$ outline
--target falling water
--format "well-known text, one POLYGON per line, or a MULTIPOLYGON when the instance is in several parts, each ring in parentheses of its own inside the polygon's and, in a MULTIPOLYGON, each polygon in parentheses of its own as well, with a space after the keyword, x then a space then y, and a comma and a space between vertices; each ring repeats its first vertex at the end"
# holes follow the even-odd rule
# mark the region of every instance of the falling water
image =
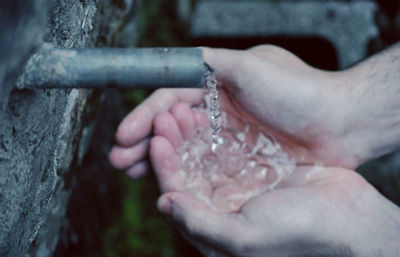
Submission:
POLYGON ((209 120, 210 128, 212 129, 211 142, 211 147, 212 151, 215 151, 217 147, 223 143, 223 140, 218 134, 221 129, 222 125, 222 112, 220 106, 218 102, 218 97, 217 82, 215 72, 209 65, 205 64, 206 66, 206 88, 208 89, 208 93, 206 96, 207 111, 209 120))
POLYGON ((215 210, 227 212, 237 211, 246 201, 252 197, 273 189, 294 171, 296 163, 283 150, 280 144, 271 136, 264 133, 259 127, 248 124, 244 121, 245 126, 241 128, 231 128, 224 117, 225 113, 219 108, 218 99, 217 83, 214 72, 208 65, 208 71, 206 77, 206 83, 208 91, 205 98, 207 108, 205 111, 209 117, 210 128, 201 127, 196 129, 195 133, 191 139, 184 142, 178 151, 180 158, 182 171, 180 171, 184 178, 184 183, 187 191, 206 203, 215 210))

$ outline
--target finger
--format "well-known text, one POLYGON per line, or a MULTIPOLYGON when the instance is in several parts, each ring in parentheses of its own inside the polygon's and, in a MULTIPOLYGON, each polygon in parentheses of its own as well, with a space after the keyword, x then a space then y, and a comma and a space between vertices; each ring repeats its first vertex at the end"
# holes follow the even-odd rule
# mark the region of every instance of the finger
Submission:
POLYGON ((195 122, 195 126, 198 127, 207 127, 209 123, 207 115, 204 109, 193 109, 192 111, 194 116, 195 122))
POLYGON ((225 86, 232 84, 236 84, 235 81, 240 77, 242 73, 240 72, 242 69, 244 59, 246 55, 244 51, 223 49, 220 49, 204 47, 202 49, 205 62, 211 66, 215 70, 217 77, 218 82, 225 86))
POLYGON ((241 216, 239 214, 217 213, 210 210, 206 204, 194 197, 188 194, 175 192, 162 195, 158 201, 158 207, 161 212, 171 217, 189 237, 192 237, 207 243, 233 252, 235 247, 240 248, 247 243, 252 241, 253 237, 253 229, 241 220, 241 216))
POLYGON ((284 65, 284 67, 294 67, 299 70, 299 67, 306 67, 305 63, 298 57, 292 53, 285 49, 274 45, 264 44, 265 45, 261 45, 253 47, 248 49, 247 52, 252 53, 256 56, 261 57, 263 57, 264 60, 268 60, 269 63, 272 63, 284 65))
POLYGON ((170 113, 166 112, 162 112, 158 114, 157 114, 153 121, 154 127, 154 133, 155 135, 164 137, 169 140, 172 145, 176 149, 181 146, 183 142, 183 138, 177 123, 173 116, 170 113))
POLYGON ((134 179, 138 179, 143 177, 148 172, 149 168, 149 164, 147 160, 145 160, 135 164, 131 167, 126 170, 125 172, 130 178, 134 179))
POLYGON ((113 166, 118 169, 125 169, 131 166, 137 162, 141 160, 146 156, 149 145, 149 139, 146 138, 137 144, 131 147, 126 147, 114 146, 111 151, 109 155, 109 159, 113 166))
POLYGON ((174 105, 171 109, 171 113, 175 119, 177 123, 183 138, 184 139, 190 139, 193 135, 195 128, 196 123, 195 120, 194 116, 191 109, 190 109, 189 105, 181 102, 179 102, 174 105))
POLYGON ((203 99, 204 91, 201 89, 160 89, 155 92, 136 108, 122 121, 117 130, 116 139, 118 143, 123 146, 130 146, 136 143, 149 134, 150 134, 152 127, 152 121, 156 114, 163 111, 165 112, 169 110, 172 105, 180 101, 185 102, 193 106, 200 104, 203 99))
POLYGON ((177 191, 183 190, 184 182, 183 177, 180 172, 180 162, 178 157, 172 145, 169 140, 160 136, 156 136, 151 139, 150 145, 150 156, 154 170, 156 176, 159 183, 160 188, 162 192, 177 191))

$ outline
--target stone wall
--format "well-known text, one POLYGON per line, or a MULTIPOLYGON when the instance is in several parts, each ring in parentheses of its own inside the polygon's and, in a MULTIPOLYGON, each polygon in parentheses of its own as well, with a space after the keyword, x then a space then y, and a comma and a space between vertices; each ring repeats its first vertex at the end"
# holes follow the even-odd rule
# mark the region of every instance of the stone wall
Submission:
POLYGON ((287 40, 301 37, 308 38, 321 38, 326 40, 334 46, 340 68, 347 68, 366 57, 369 42, 378 35, 378 30, 374 20, 378 7, 376 3, 372 1, 294 1, 287 0, 273 1, 254 1, 204 0, 198 2, 194 11, 191 27, 191 33, 194 37, 223 38, 231 37, 248 38, 260 37, 269 38, 280 36, 285 36, 287 40))
POLYGON ((61 225, 66 224, 65 216, 67 204, 76 174, 83 161, 83 157, 87 151, 95 123, 97 106, 103 101, 105 97, 87 90, 14 90, 14 82, 21 72, 27 59, 45 43, 50 43, 58 47, 77 48, 115 45, 124 25, 134 16, 134 0, 29 0, 0 1, 0 50, 1 54, 0 65, 0 210, 0 256, 52 256, 58 242, 61 225))

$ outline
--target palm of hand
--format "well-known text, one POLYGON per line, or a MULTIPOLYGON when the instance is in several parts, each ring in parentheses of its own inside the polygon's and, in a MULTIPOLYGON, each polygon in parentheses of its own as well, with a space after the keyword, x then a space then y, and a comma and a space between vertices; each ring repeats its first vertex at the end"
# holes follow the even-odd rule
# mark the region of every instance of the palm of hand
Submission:
POLYGON ((184 103, 176 103, 168 113, 161 113, 154 119, 154 132, 156 137, 153 141, 153 150, 160 148, 160 152, 151 154, 152 160, 160 182, 161 188, 164 192, 176 191, 183 192, 196 196, 213 207, 216 211, 229 212, 237 211, 250 199, 273 188, 287 188, 305 183, 306 177, 325 169, 313 164, 315 159, 306 148, 299 150, 291 140, 276 133, 265 126, 253 121, 248 122, 248 118, 243 111, 237 108, 229 94, 220 89, 220 103, 222 108, 226 113, 227 125, 222 134, 228 138, 228 145, 217 148, 217 152, 222 151, 220 155, 211 154, 209 146, 205 144, 206 148, 196 150, 193 154, 191 162, 182 162, 182 158, 185 152, 194 150, 193 141, 186 146, 186 150, 182 151, 182 142, 193 139, 197 127, 208 127, 208 122, 206 114, 198 110, 191 109, 184 103), (272 135, 282 144, 274 145, 270 140, 269 153, 265 154, 260 153, 262 149, 249 157, 243 156, 253 151, 261 134, 272 135), (241 149, 228 152, 226 148, 232 148, 232 141, 242 143, 235 149, 241 149), (240 133, 244 136, 244 142, 239 142, 235 137, 240 133), (229 158, 233 163, 226 159, 222 160, 220 156, 229 158), (199 166, 199 162, 212 164, 199 166), (243 169, 248 170, 246 174, 240 174, 243 169), (254 167, 250 167, 254 162, 258 164, 254 167), (195 158, 201 155, 203 160, 195 158), (294 167, 293 159, 298 163, 294 167), (242 164, 239 163, 242 158, 242 164))
MULTIPOLYGON (((220 170, 216 171, 218 179, 214 180, 210 177, 200 180, 196 187, 188 188, 186 183, 189 174, 182 165, 179 149, 183 141, 191 139, 196 127, 209 125, 204 113, 189 107, 186 103, 195 106, 201 102, 202 94, 195 90, 159 90, 132 112, 120 126, 117 136, 120 146, 115 147, 110 158, 115 165, 141 175, 148 168, 144 159, 147 148, 147 139, 153 124, 155 137, 151 139, 150 153, 154 170, 163 194, 158 203, 160 210, 171 217, 195 245, 207 255, 226 253, 237 256, 279 256, 279 247, 285 246, 285 256, 298 256, 295 248, 288 248, 288 243, 304 240, 307 245, 314 240, 321 240, 332 244, 345 242, 344 234, 350 240, 370 233, 364 230, 360 218, 366 213, 380 216, 374 209, 360 210, 359 200, 364 203, 378 198, 378 193, 353 171, 324 167, 314 167, 315 162, 352 167, 357 166, 357 161, 338 139, 341 135, 324 130, 337 125, 337 119, 331 119, 329 124, 322 126, 326 117, 331 118, 330 112, 317 110, 321 106, 329 106, 335 102, 320 102, 328 100, 317 93, 316 98, 302 97, 293 87, 304 89, 298 82, 303 78, 310 78, 305 82, 315 88, 315 82, 309 83, 315 73, 287 55, 266 53, 261 63, 263 53, 250 54, 225 50, 206 50, 205 59, 214 67, 219 67, 224 87, 235 87, 235 95, 222 94, 222 109, 228 113, 228 130, 244 131, 243 117, 251 124, 246 140, 249 146, 253 146, 260 131, 275 137, 289 157, 296 160, 297 165, 291 176, 276 185, 276 190, 255 194, 239 201, 233 212, 223 199, 236 195, 249 193, 249 188, 243 186, 242 181, 220 170), (206 201, 212 201, 218 211, 207 206, 206 201), (200 201, 197 196, 200 191, 204 197, 200 201), (273 67, 281 61, 285 66, 273 67), (342 242, 338 242, 333 238, 343 238, 342 242), (265 71, 271 75, 266 80, 265 71), (356 236, 352 231, 362 231, 356 236), (246 58, 245 65, 238 65, 246 58), (291 100, 302 99, 300 103, 291 100), (343 222, 345 218, 352 222, 343 222), (301 106, 308 106, 305 111, 301 106), (295 253, 287 253, 291 249, 295 253)), ((261 182, 255 179, 248 181, 261 187, 270 184, 273 179, 264 178, 261 182)), ((268 163, 268 158, 260 156, 258 161, 268 163)))
MULTIPOLYGON (((337 91, 332 92, 331 82, 325 78, 329 76, 309 67, 293 55, 279 48, 269 46, 256 48, 249 51, 234 51, 219 49, 204 49, 204 57, 210 65, 216 68, 218 81, 224 83, 220 90, 225 89, 229 90, 229 96, 223 104, 222 110, 230 110, 239 120, 243 117, 277 139, 298 163, 321 163, 353 168, 360 164, 360 160, 355 156, 348 142, 344 142, 348 136, 342 133, 349 130, 340 126, 342 116, 334 112, 339 108, 330 108, 339 105, 346 109, 343 99, 334 96, 339 95, 337 91)), ((168 90, 163 89, 157 91, 126 117, 119 127, 117 134, 118 143, 110 154, 110 159, 115 167, 126 170, 127 174, 135 178, 142 176, 148 169, 149 163, 144 160, 147 153, 148 143, 148 136, 152 130, 152 121, 157 114, 171 110, 172 106, 178 102, 187 103, 191 106, 197 106, 202 100, 201 90, 189 89, 168 90)), ((173 136, 171 141, 175 148, 182 140, 182 134, 187 140, 191 135, 184 134, 199 126, 193 119, 184 121, 187 125, 180 125, 181 135, 173 136)))
MULTIPOLYGON (((172 108, 170 113, 161 113, 155 119, 155 135, 164 137, 167 141, 162 148, 169 150, 174 160, 174 170, 168 172, 171 176, 166 179, 165 175, 160 177, 160 185, 167 184, 168 191, 183 191, 189 193, 204 201, 216 210, 226 212, 236 211, 249 199, 264 192, 284 184, 295 168, 295 160, 310 161, 304 156, 300 156, 297 152, 290 150, 287 139, 282 146, 272 138, 265 126, 248 122, 239 110, 233 105, 230 97, 224 90, 220 90, 220 103, 226 115, 226 124, 220 134, 224 139, 225 143, 217 147, 215 152, 211 151, 209 144, 209 134, 205 133, 195 137, 196 126, 188 126, 188 121, 197 121, 198 126, 208 127, 206 113, 190 110, 186 104, 178 103, 172 108), (177 138, 186 140, 182 147, 182 141, 177 138)), ((158 163, 160 155, 154 154, 153 163, 158 163)))
MULTIPOLYGON (((266 252, 271 251, 278 245, 280 237, 289 237, 304 232, 312 237, 311 241, 321 236, 318 231, 323 231, 329 236, 327 227, 316 228, 313 224, 316 218, 328 219, 332 221, 331 228, 335 229, 334 221, 338 209, 346 213, 354 199, 367 188, 367 183, 354 172, 335 168, 328 168, 304 164, 297 166, 290 176, 276 185, 275 190, 265 192, 265 188, 274 181, 276 177, 265 177, 261 179, 255 176, 250 176, 247 185, 243 184, 240 177, 232 175, 226 170, 219 169, 215 171, 216 179, 209 176, 203 176, 196 180, 189 178, 194 174, 182 167, 180 145, 175 142, 178 134, 188 141, 193 134, 195 126, 184 126, 183 121, 194 120, 197 125, 208 126, 207 120, 204 113, 192 110, 186 105, 179 103, 172 108, 171 113, 162 113, 154 121, 156 135, 151 142, 151 156, 159 183, 164 194, 159 203, 159 208, 166 213, 173 216, 176 222, 181 223, 183 231, 188 235, 190 239, 205 255, 222 256, 225 251, 241 256, 236 251, 243 251, 234 247, 246 245, 263 245, 262 249, 249 249, 253 252, 252 256, 264 256, 266 252), (256 240, 262 240, 271 239, 271 249, 266 249, 270 246, 256 240), (173 202, 174 207, 172 213, 168 204, 173 202), (264 189, 255 194, 254 187, 264 189), (216 250, 214 245, 219 245, 223 250, 216 250), (188 181, 195 182, 188 186, 188 181), (191 131, 184 130, 191 127, 191 131), (288 229, 282 230, 282 226, 288 229)), ((226 98, 222 102, 227 113, 228 130, 242 131, 245 126, 242 118, 226 98)), ((257 125, 251 123, 246 138, 249 148, 253 146, 261 128, 257 125)), ((258 156, 258 161, 268 164, 268 156, 258 156)), ((289 158, 301 158, 293 151, 289 153, 289 158)), ((285 144, 282 149, 289 149, 285 144)))
MULTIPOLYGON (((307 65, 292 53, 278 47, 270 46, 261 46, 245 51, 239 51, 235 52, 222 49, 204 49, 205 58, 217 71, 217 78, 229 92, 231 105, 238 113, 249 121, 264 127, 267 132, 275 137, 280 142, 296 152, 296 156, 306 157, 307 161, 341 166, 352 169, 358 166, 362 161, 354 154, 353 149, 349 148, 349 139, 345 132, 351 131, 346 122, 346 112, 349 102, 338 88, 337 83, 341 83, 341 79, 334 77, 332 73, 317 70, 307 65)), ((297 158, 298 162, 303 160, 297 158)))

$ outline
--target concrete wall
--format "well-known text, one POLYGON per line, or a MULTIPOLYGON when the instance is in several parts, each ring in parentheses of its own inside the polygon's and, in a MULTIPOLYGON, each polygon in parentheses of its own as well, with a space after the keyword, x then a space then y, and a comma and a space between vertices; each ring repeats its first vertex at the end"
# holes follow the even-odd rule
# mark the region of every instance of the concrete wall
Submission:
POLYGON ((1 1, 0 10, 0 173, 0 256, 52 256, 58 241, 61 225, 66 223, 65 218, 67 202, 75 180, 74 171, 79 170, 88 147, 93 130, 96 110, 94 106, 102 101, 101 95, 85 90, 14 90, 14 83, 28 58, 45 43, 50 43, 60 47, 75 48, 114 45, 118 38, 121 28, 133 15, 133 0, 28 0, 1 1))

